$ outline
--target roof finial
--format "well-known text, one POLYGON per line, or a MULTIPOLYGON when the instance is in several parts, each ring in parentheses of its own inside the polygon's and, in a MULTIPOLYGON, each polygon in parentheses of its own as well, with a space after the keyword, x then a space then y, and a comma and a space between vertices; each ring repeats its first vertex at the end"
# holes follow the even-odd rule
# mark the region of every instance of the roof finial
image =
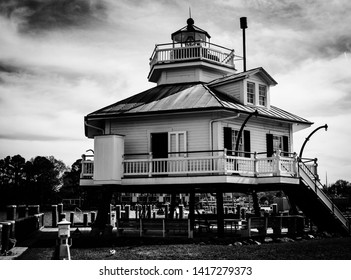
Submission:
POLYGON ((188 28, 191 27, 191 29, 194 24, 194 21, 191 16, 191 8, 189 5, 189 17, 187 21, 188 27, 188 28))

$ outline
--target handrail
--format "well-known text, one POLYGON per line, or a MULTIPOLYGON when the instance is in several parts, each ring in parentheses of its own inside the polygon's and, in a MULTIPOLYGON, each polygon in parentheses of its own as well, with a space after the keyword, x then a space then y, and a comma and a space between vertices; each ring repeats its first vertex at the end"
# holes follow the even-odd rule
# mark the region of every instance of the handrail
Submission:
POLYGON ((317 159, 315 158, 300 158, 300 161, 304 163, 312 162, 316 162, 317 159))
POLYGON ((207 43, 206 46, 200 44, 189 46, 183 46, 179 44, 171 44, 162 44, 156 45, 150 58, 150 67, 152 67, 159 62, 181 61, 186 60, 197 58, 203 59, 219 63, 223 65, 234 67, 234 61, 235 55, 233 49, 229 49, 212 43, 207 43))
MULTIPOLYGON (((220 152, 235 153, 235 152, 243 154, 258 155, 267 154, 267 152, 249 152, 240 150, 234 151, 236 150, 228 150, 220 149, 218 150, 201 150, 189 151, 173 152, 169 152, 166 154, 185 154, 204 153, 211 153, 220 152)), ((124 157, 129 156, 147 156, 152 155, 152 152, 148 152, 150 153, 126 153, 123 155, 124 157)), ((86 157, 92 158, 95 156, 93 155, 83 155, 86 157)), ((294 153, 290 153, 288 154, 292 154, 294 153)), ((281 153, 286 153, 284 152, 283 152, 281 153)))
MULTIPOLYGON (((236 152, 242 154, 258 155, 267 154, 267 152, 249 152, 240 150, 234 151, 236 150, 228 150, 221 149, 217 150, 204 150, 186 151, 174 152, 170 152, 166 153, 169 155, 174 154, 186 154, 205 153, 214 153, 219 152, 226 153, 224 152, 230 153, 234 153, 236 152)), ((125 158, 127 156, 147 156, 152 155, 152 152, 148 152, 150 153, 128 153, 124 154, 125 158)), ((294 153, 290 153, 288 154, 292 154, 294 153)))
POLYGON ((231 51, 231 52, 227 54, 227 56, 220 62, 222 63, 226 63, 224 62, 228 59, 230 59, 230 57, 235 56, 234 54, 234 50, 231 51))
POLYGON ((205 45, 207 49, 207 45, 209 49, 211 46, 231 52, 235 51, 234 50, 214 43, 201 41, 194 41, 194 45, 192 46, 184 46, 183 47, 184 43, 165 43, 155 44, 155 46, 154 50, 158 48, 159 47, 174 48, 178 48, 195 47, 205 45))
POLYGON ((334 216, 336 216, 345 227, 350 233, 350 223, 348 220, 338 208, 326 194, 322 191, 323 187, 323 186, 319 180, 309 169, 302 161, 300 161, 299 168, 299 173, 301 177, 310 187, 316 194, 324 203, 327 206, 334 216), (310 179, 310 184, 308 183, 306 179, 310 179), (305 179, 303 175, 307 175, 305 177, 305 179), (313 183, 314 189, 312 186, 313 183))

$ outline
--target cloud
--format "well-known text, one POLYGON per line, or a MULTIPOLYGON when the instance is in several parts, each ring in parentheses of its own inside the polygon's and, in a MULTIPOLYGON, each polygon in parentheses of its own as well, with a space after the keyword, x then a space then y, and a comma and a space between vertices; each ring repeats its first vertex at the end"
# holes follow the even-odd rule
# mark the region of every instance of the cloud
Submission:
POLYGON ((12 140, 16 140, 35 141, 79 141, 82 139, 78 138, 75 138, 50 135, 42 135, 27 133, 20 133, 15 135, 13 134, 0 133, 0 139, 12 140))
POLYGON ((34 32, 39 32, 45 30, 53 30, 51 29, 74 27, 88 25, 95 23, 104 17, 106 9, 103 1, 93 0, 86 1, 84 0, 3 0, 0 5, 0 14, 1 14, 17 22, 18 24, 19 31, 23 33, 34 32))
POLYGON ((275 77, 279 84, 272 89, 273 99, 275 104, 284 108, 292 108, 296 113, 308 118, 351 115, 351 111, 347 110, 351 104, 351 75, 350 64, 343 54, 333 59, 313 59, 305 60, 304 64, 296 65, 294 69, 286 73, 281 73, 275 77))
POLYGON ((351 8, 351 2, 345 0, 325 1, 312 1, 308 0, 294 1, 253 0, 244 2, 245 9, 241 9, 242 15, 248 17, 247 41, 249 62, 253 67, 262 66, 256 64, 263 63, 263 65, 269 65, 274 71, 291 71, 291 65, 297 66, 310 59, 332 59, 337 57, 345 52, 351 52, 351 25, 347 23, 348 16, 348 12, 351 8), (291 60, 294 60, 294 64, 291 64, 291 60), (253 66, 253 62, 258 62, 253 66))

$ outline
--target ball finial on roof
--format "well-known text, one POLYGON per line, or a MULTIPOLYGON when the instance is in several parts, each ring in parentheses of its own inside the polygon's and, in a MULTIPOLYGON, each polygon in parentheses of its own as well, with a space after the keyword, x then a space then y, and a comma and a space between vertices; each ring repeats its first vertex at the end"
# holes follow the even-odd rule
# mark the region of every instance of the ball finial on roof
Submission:
POLYGON ((187 24, 190 25, 194 25, 194 20, 190 17, 189 19, 188 17, 187 24))

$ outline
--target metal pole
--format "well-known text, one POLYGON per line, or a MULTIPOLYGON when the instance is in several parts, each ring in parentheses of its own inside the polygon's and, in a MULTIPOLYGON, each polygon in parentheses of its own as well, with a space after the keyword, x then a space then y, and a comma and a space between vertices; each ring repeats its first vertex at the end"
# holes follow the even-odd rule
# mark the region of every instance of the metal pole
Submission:
POLYGON ((323 126, 321 126, 317 128, 311 133, 310 134, 305 140, 301 148, 299 156, 300 160, 302 157, 303 151, 307 142, 308 142, 313 134, 317 131, 322 128, 326 128, 325 129, 326 132, 328 128, 328 125, 326 124, 323 126))
POLYGON ((245 73, 246 69, 246 37, 245 30, 247 27, 247 18, 245 17, 241 17, 240 20, 240 27, 243 31, 243 70, 245 73))
POLYGON ((239 131, 236 142, 235 150, 235 154, 237 157, 238 153, 238 149, 242 132, 246 124, 250 118, 254 115, 257 117, 259 113, 258 112, 256 109, 254 112, 250 113, 243 123, 239 131))

